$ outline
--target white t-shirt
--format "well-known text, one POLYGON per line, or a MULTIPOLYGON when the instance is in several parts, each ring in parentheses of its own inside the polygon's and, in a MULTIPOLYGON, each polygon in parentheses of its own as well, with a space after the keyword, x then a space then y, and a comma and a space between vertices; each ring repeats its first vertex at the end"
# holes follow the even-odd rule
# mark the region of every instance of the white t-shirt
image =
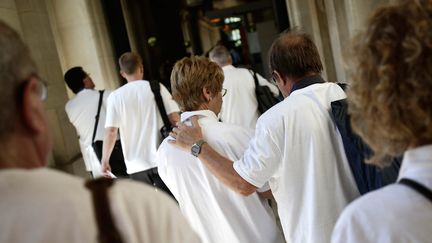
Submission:
MULTIPOLYGON (((259 197, 257 193, 245 197, 233 191, 217 179, 196 157, 169 144, 167 138, 161 145, 157 153, 158 170, 160 176, 178 201, 181 209, 193 228, 201 237, 204 243, 271 243, 284 242, 281 234, 276 225, 274 215, 266 200, 259 197)), ((220 153, 232 159, 237 159, 242 155, 253 133, 253 130, 247 130, 239 126, 219 122, 215 114, 208 110, 194 111, 181 114, 182 122, 194 115, 200 115, 199 123, 202 127, 204 139, 220 153)))
MULTIPOLYGON (((393 184, 367 194, 350 204, 342 213, 335 227, 332 238, 332 242, 337 243, 346 243, 355 242, 370 243, 374 242, 385 243, 428 242, 432 242, 432 206, 431 201, 416 191, 405 185, 397 184, 393 184)), ((432 190, 432 145, 428 145, 405 151, 401 169, 399 173, 399 179, 404 178, 408 178, 414 180, 432 190)))
POLYGON ((355 182, 345 155, 342 140, 338 131, 330 116, 330 102, 347 97, 345 93, 337 84, 329 83, 311 85, 293 92, 281 102, 264 113, 258 120, 255 135, 244 155, 239 161, 234 162, 234 168, 240 176, 250 183, 258 187, 269 181, 270 186, 278 206, 278 210, 287 243, 303 243, 330 242, 332 229, 340 213, 347 204, 360 195, 355 182))
MULTIPOLYGON (((97 242, 97 228, 92 199, 90 191, 84 187, 84 180, 59 172, 45 168, 29 170, 15 169, 0 170, 0 193, 2 197, 0 204, 1 219, 0 224, 0 242, 27 243, 38 243, 57 242, 70 243, 97 242)), ((141 183, 137 183, 126 180, 117 180, 113 186, 108 191, 111 210, 115 224, 124 242, 137 243, 196 242, 200 242, 195 234, 181 214, 175 202, 162 192, 156 192, 150 187, 141 183)))
MULTIPOLYGON (((80 147, 86 167, 87 171, 92 171, 94 176, 100 175, 101 169, 100 163, 91 145, 95 122, 95 117, 97 112, 100 94, 99 91, 92 89, 83 89, 65 104, 65 110, 71 123, 73 124, 78 134, 80 147)), ((106 113, 106 101, 111 91, 104 91, 98 126, 96 132, 95 140, 103 140, 104 128, 106 113)))
MULTIPOLYGON (((132 174, 152 168, 156 167, 155 158, 157 149, 161 141, 160 129, 163 125, 163 121, 158 110, 154 95, 151 89, 148 81, 140 80, 136 80, 128 83, 116 90, 112 92, 108 98, 107 107, 107 113, 105 127, 114 127, 119 128, 123 152, 128 174, 132 174)), ((179 107, 165 87, 160 83, 160 91, 167 114, 175 112, 179 112, 179 107)))
MULTIPOLYGON (((223 122, 234 124, 253 129, 255 129, 256 122, 260 114, 258 110, 258 105, 255 93, 255 85, 253 75, 248 69, 242 68, 235 68, 233 65, 223 66, 224 78, 223 87, 228 90, 223 99, 222 110, 221 108, 220 117, 223 122)), ((271 84, 257 73, 258 82, 262 85, 268 86, 275 96, 279 94, 277 86, 271 84)))

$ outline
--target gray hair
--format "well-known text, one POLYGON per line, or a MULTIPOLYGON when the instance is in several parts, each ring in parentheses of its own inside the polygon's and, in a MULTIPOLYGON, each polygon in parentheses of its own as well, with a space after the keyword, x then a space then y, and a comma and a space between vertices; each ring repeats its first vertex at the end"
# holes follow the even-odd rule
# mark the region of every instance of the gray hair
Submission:
POLYGON ((230 53, 226 47, 222 45, 217 45, 210 51, 209 55, 209 59, 217 64, 222 67, 228 65, 229 65, 232 63, 232 59, 230 53))
POLYGON ((18 111, 21 102, 20 98, 21 96, 19 88, 31 75, 36 74, 37 70, 35 63, 31 57, 27 47, 16 32, 4 22, 0 21, 0 80, 2 88, 0 88, 0 139, 3 140, 9 136, 14 130, 14 124, 16 123, 19 112, 18 111))

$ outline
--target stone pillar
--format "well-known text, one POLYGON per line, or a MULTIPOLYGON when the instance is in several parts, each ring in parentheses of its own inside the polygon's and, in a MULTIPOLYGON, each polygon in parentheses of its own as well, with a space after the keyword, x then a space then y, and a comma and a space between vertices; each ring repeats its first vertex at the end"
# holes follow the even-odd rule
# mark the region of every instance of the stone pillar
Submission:
POLYGON ((378 7, 391 2, 391 0, 346 0, 345 8, 345 12, 350 14, 347 14, 347 20, 349 33, 350 37, 354 37, 357 32, 363 29, 367 21, 373 10, 374 10, 378 7))
POLYGON ((330 35, 327 20, 327 14, 325 10, 325 6, 323 0, 287 0, 287 6, 290 23, 291 28, 298 28, 310 35, 313 39, 320 53, 324 68, 323 75, 325 79, 332 81, 337 80, 337 77, 334 63, 334 59, 330 42, 330 35))
POLYGON ((392 0, 347 0, 343 1, 337 0, 286 0, 291 26, 298 26, 304 31, 312 36, 318 48, 324 63, 324 75, 330 81, 347 82, 344 66, 344 57, 352 37, 361 29, 363 28, 371 12, 381 5, 387 3, 392 0))
POLYGON ((4 0, 0 1, 0 19, 8 24, 13 28, 22 36, 21 24, 19 18, 15 2, 15 0, 4 0))
MULTIPOLYGON (((115 60, 109 34, 106 25, 100 1, 96 1, 76 0, 72 1, 64 0, 46 0, 50 23, 48 23, 51 27, 53 31, 56 46, 59 54, 62 73, 66 72, 70 68, 74 66, 81 66, 90 73, 97 89, 114 89, 119 86, 118 69, 115 60)), ((73 96, 70 92, 68 96, 73 96)))

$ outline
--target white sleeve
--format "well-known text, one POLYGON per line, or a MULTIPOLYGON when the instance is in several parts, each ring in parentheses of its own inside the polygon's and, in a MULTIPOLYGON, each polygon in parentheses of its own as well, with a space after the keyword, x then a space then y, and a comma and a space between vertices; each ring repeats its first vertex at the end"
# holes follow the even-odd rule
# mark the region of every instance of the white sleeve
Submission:
POLYGON ((365 242, 363 243, 372 242, 384 242, 377 239, 378 235, 371 233, 375 230, 371 226, 366 217, 362 216, 358 217, 355 212, 362 214, 362 210, 358 210, 359 209, 352 206, 352 204, 347 206, 340 216, 333 230, 331 242, 334 243, 357 242, 365 242), (360 218, 366 219, 366 220, 361 220, 360 218))
POLYGON ((108 97, 107 102, 106 117, 105 124, 105 128, 110 127, 115 127, 119 128, 120 126, 120 115, 116 107, 115 97, 112 92, 108 97))
POLYGON ((178 104, 173 100, 172 96, 164 85, 160 83, 160 91, 161 95, 167 115, 168 115, 174 112, 179 112, 180 110, 178 104))
POLYGON ((275 142, 268 130, 260 126, 258 121, 256 132, 254 137, 251 141, 246 151, 241 159, 237 161, 235 161, 233 166, 236 172, 244 179, 253 185, 259 188, 264 186, 279 168, 281 159, 281 152, 278 145, 275 142))
POLYGON ((260 75, 260 74, 257 73, 258 81, 260 85, 267 86, 269 87, 272 93, 273 93, 275 97, 279 95, 279 92, 278 87, 271 83, 260 75))

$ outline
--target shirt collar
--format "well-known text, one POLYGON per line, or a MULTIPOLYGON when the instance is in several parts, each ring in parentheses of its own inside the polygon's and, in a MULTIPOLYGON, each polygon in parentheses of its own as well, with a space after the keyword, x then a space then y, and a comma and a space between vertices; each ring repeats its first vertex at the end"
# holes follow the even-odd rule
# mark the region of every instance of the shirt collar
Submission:
POLYGON ((222 67, 223 70, 233 69, 236 68, 232 65, 227 65, 222 67))
POLYGON ((214 112, 209 110, 196 110, 198 111, 193 111, 183 112, 181 115, 181 121, 184 122, 188 120, 193 116, 198 116, 199 119, 204 118, 208 118, 215 121, 218 121, 218 118, 214 112))
POLYGON ((401 168, 399 174, 399 179, 404 178, 409 178, 417 180, 420 182, 427 178, 430 178, 432 173, 432 144, 429 145, 421 146, 413 149, 407 150, 404 154, 401 168))
POLYGON ((298 81, 294 84, 290 93, 295 92, 293 91, 298 90, 309 86, 314 84, 321 83, 325 83, 326 81, 322 79, 323 78, 319 75, 312 75, 314 76, 309 76, 302 79, 298 81))

